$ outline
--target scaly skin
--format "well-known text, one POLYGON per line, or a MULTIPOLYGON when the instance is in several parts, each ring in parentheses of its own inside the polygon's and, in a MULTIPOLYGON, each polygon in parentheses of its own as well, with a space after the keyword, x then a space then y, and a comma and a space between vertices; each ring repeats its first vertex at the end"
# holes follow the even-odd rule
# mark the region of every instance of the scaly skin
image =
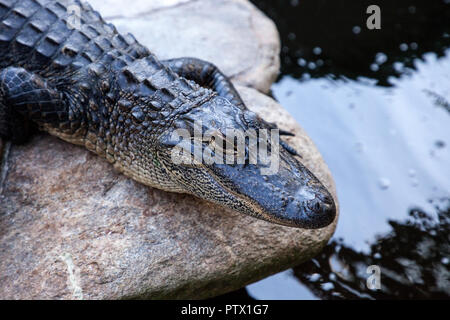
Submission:
MULTIPOLYGON (((197 59, 189 58, 160 61, 146 48, 137 42, 131 34, 121 36, 112 25, 106 23, 91 7, 76 0, 0 0, 0 136, 18 143, 26 141, 32 128, 36 127, 69 142, 81 145, 103 157, 126 175, 144 184, 167 191, 188 193, 255 217, 284 225, 306 228, 318 228, 326 226, 334 220, 336 208, 331 195, 313 174, 295 159, 293 149, 281 141, 279 172, 274 175, 262 176, 259 164, 250 164, 247 156, 245 164, 175 164, 170 157, 174 143, 170 136, 176 129, 185 129, 193 134, 195 121, 202 121, 204 131, 214 129, 225 139, 226 129, 272 129, 275 125, 269 124, 247 109, 231 83, 214 65, 197 59), (80 8, 81 16, 79 25, 71 18, 73 5, 80 8)), ((202 150, 216 146, 218 142, 202 141, 202 150)))

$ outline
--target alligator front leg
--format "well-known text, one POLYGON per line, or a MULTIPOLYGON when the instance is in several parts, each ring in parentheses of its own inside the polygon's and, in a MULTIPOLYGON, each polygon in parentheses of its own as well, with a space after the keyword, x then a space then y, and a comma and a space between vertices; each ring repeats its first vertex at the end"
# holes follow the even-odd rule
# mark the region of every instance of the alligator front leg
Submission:
MULTIPOLYGON (((172 59, 161 61, 165 66, 169 68, 180 76, 193 81, 200 85, 213 90, 218 93, 218 95, 225 98, 232 103, 242 109, 246 109, 244 102, 231 82, 214 64, 200 59, 188 57, 172 59)), ((292 147, 288 146, 285 142, 281 142, 288 152, 295 155, 299 155, 292 147)), ((279 129, 280 135, 284 135, 293 136, 293 134, 287 131, 279 129)), ((278 127, 273 123, 268 123, 269 127, 276 128, 278 127)))
MULTIPOLYGON (((162 61, 162 63, 180 76, 193 81, 200 85, 213 90, 218 93, 218 95, 225 98, 232 103, 242 109, 246 109, 245 105, 237 91, 231 82, 214 64, 196 58, 184 57, 182 58, 171 59, 162 61)), ((284 147, 287 151, 293 155, 301 156, 290 146, 284 141, 280 140, 280 145, 284 147)), ((293 134, 287 131, 279 129, 279 134, 284 135, 293 136, 293 134)), ((269 127, 278 129, 274 123, 268 123, 266 122, 269 127)))
POLYGON ((45 80, 38 76, 22 68, 10 67, 0 70, 0 137, 5 139, 10 140, 14 143, 22 143, 26 141, 30 134, 33 124, 40 125, 48 125, 59 126, 69 119, 69 114, 62 94, 49 86, 45 80))
POLYGON ((196 58, 185 57, 161 61, 162 63, 180 76, 193 81, 202 86, 213 90, 218 93, 218 95, 225 98, 235 105, 245 110, 245 106, 241 98, 231 82, 228 79, 214 64, 196 58))

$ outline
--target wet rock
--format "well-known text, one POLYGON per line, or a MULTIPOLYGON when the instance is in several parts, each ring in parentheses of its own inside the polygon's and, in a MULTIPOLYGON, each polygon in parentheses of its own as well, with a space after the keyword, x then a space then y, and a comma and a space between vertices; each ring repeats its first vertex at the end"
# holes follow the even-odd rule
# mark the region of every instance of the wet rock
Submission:
POLYGON ((107 21, 111 22, 122 32, 131 32, 140 42, 146 46, 161 59, 165 59, 189 56, 200 58, 215 64, 227 75, 245 85, 253 87, 263 92, 268 92, 272 83, 278 75, 280 63, 279 61, 280 43, 277 30, 273 22, 246 0, 205 0, 197 1, 193 0, 185 1, 181 0, 167 1, 147 1, 141 0, 131 6, 127 2, 110 0, 106 1, 95 0, 90 2, 94 8, 102 12, 107 21))
MULTIPOLYGON (((233 290, 304 261, 319 252, 334 232, 336 222, 325 228, 317 230, 304 230, 280 226, 246 216, 217 206, 189 195, 170 193, 144 186, 116 172, 106 161, 82 148, 43 134, 22 146, 12 146, 8 157, 3 163, 6 175, 1 187, 0 204, 0 299, 112 299, 135 298, 206 298, 233 290)), ((284 129, 297 134, 287 139, 303 155, 303 160, 335 195, 333 180, 327 167, 311 140, 282 107, 270 98, 251 88, 237 86, 248 106, 269 121, 275 121, 284 129)), ((225 30, 236 22, 234 15, 253 7, 242 1, 219 1, 212 12, 225 30), (240 9, 228 9, 227 3, 240 9), (231 10, 222 15, 221 10, 231 10)), ((201 4, 210 5, 208 1, 191 1, 187 3, 153 12, 153 18, 163 20, 163 12, 169 16, 181 6, 186 10, 191 7, 206 10, 201 4)), ((202 43, 202 48, 214 48, 219 55, 226 51, 231 40, 238 46, 241 40, 236 38, 218 43, 207 37, 202 43)), ((158 42, 159 50, 176 53, 174 47, 185 45, 184 39, 170 43, 158 42)), ((173 32, 183 33, 183 24, 167 26, 173 32)), ((237 63, 247 57, 231 57, 237 63)), ((162 24, 153 32, 164 32, 162 24)), ((184 11, 186 22, 191 11, 184 11)), ((241 34, 249 28, 243 24, 241 34)), ((205 10, 202 17, 209 19, 205 10)), ((195 47, 193 42, 185 46, 195 47)))

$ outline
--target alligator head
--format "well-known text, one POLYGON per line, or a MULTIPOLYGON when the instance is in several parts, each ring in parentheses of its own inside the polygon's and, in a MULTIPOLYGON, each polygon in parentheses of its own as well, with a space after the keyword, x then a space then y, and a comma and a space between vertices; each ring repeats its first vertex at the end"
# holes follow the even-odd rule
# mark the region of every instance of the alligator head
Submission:
POLYGON ((207 102, 178 117, 172 124, 171 129, 160 136, 158 155, 158 159, 174 184, 185 192, 252 216, 282 225, 303 228, 321 228, 328 225, 335 219, 336 207, 331 195, 321 182, 284 147, 278 144, 278 130, 248 110, 237 107, 221 97, 216 96, 207 102), (267 156, 261 148, 266 148, 267 156))

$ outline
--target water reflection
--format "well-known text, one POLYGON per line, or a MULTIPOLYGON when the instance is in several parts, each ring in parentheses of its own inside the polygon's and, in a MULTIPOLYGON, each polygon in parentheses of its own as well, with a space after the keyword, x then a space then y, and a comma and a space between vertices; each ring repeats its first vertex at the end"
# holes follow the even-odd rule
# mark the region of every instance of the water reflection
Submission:
POLYGON ((357 250, 367 250, 367 244, 375 235, 389 231, 388 219, 404 219, 411 205, 420 207, 427 211, 432 209, 427 199, 434 197, 450 197, 450 150, 448 146, 450 142, 450 114, 423 90, 431 90, 448 100, 450 96, 449 84, 450 52, 441 60, 432 55, 427 55, 424 62, 417 61, 418 71, 412 75, 393 80, 394 87, 386 88, 349 80, 312 79, 308 81, 299 81, 286 75, 272 87, 274 97, 288 110, 310 135, 326 161, 335 179, 341 212, 336 234, 357 250))
MULTIPOLYGON (((450 297, 448 264, 450 259, 448 206, 440 211, 427 199, 440 199, 448 205, 450 197, 450 41, 450 0, 426 1, 377 1, 382 13, 382 30, 370 31, 365 27, 366 9, 371 2, 361 0, 347 1, 304 0, 278 1, 252 0, 276 22, 282 39, 282 73, 272 88, 273 95, 294 117, 304 128, 318 147, 335 178, 341 209, 341 214, 335 236, 322 255, 294 270, 290 285, 285 285, 287 277, 283 277, 284 298, 309 298, 303 287, 293 288, 300 278, 316 296, 323 298, 419 298, 450 297), (365 288, 366 266, 377 263, 382 269, 382 290, 373 292, 365 288)), ((276 292, 276 286, 270 278, 246 288, 254 298, 267 297, 267 292, 276 292)))
POLYGON ((428 214, 419 208, 413 209, 409 212, 409 217, 405 222, 390 220, 389 224, 392 229, 388 234, 376 238, 371 244, 369 253, 359 252, 348 246, 341 240, 335 240, 316 258, 295 268, 294 273, 299 280, 306 285, 318 296, 325 299, 391 299, 400 298, 417 299, 446 298, 450 297, 450 200, 432 200, 437 212, 438 220, 434 218, 435 214, 428 214), (381 290, 371 290, 366 287, 367 278, 372 274, 366 272, 367 266, 376 265, 381 268, 381 290))

